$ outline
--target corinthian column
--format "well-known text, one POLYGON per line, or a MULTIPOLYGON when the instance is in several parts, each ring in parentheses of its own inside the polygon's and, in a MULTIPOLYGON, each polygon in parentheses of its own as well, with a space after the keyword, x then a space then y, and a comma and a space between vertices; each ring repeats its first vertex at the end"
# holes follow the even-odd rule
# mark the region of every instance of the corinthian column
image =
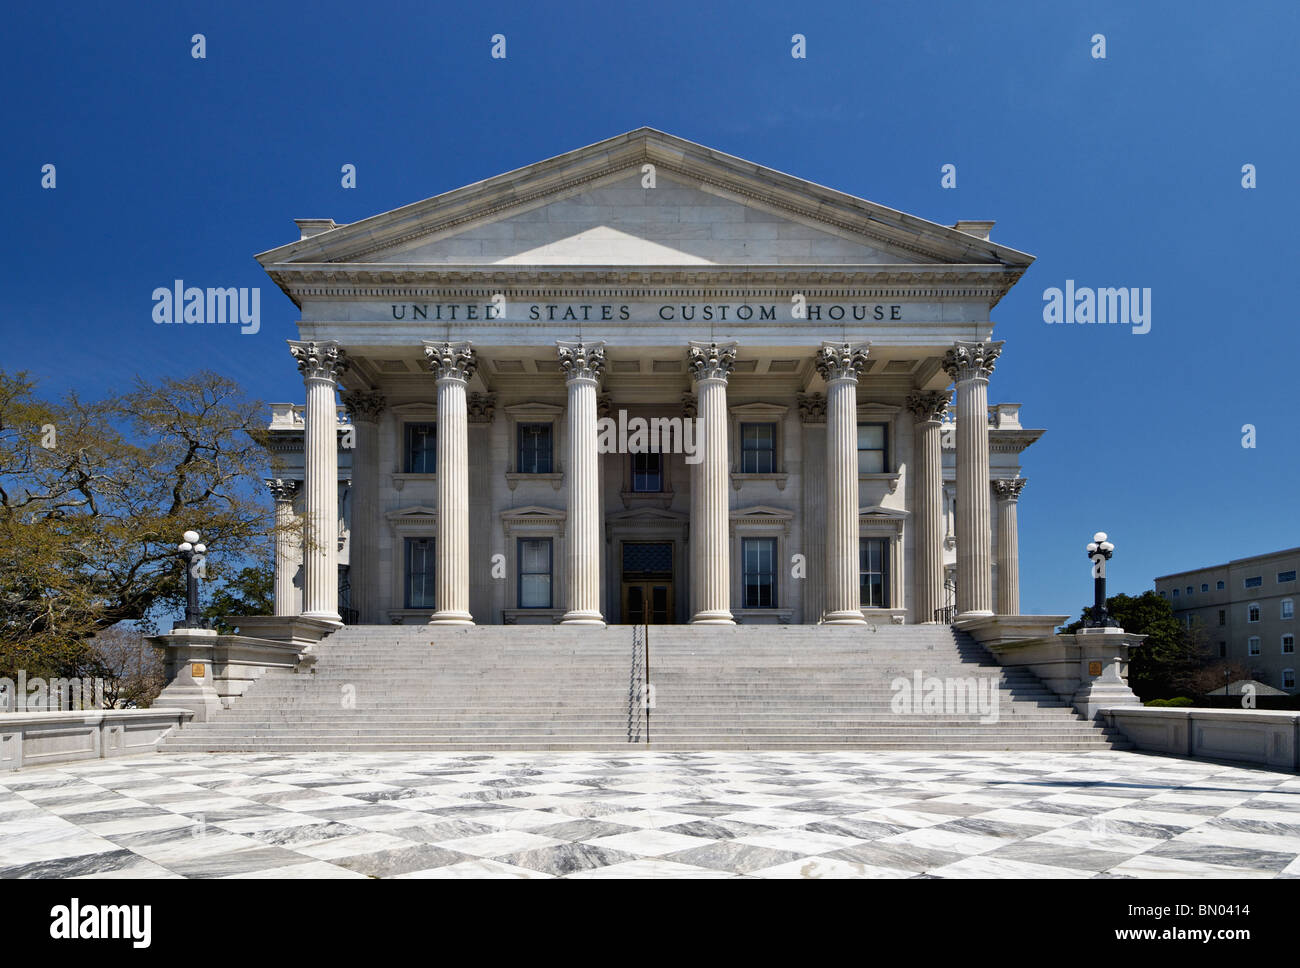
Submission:
POLYGON ((603 343, 561 342, 557 344, 560 367, 566 375, 567 392, 567 467, 565 471, 568 501, 566 528, 566 611, 561 623, 605 626, 600 609, 600 504, 597 444, 597 387, 604 364, 603 343))
POLYGON ((469 606, 469 537, 467 384, 476 369, 476 359, 468 341, 453 342, 425 340, 425 353, 431 369, 436 374, 437 406, 436 476, 437 480, 436 593, 437 611, 430 617, 429 624, 448 625, 473 625, 469 606))
POLYGON ((827 624, 865 624, 860 602, 859 545, 859 502, 857 444, 857 412, 856 389, 859 375, 866 363, 868 351, 860 344, 826 342, 816 359, 817 368, 826 382, 827 497, 826 516, 826 608, 823 621, 827 624))
POLYGON ((295 571, 295 561, 299 543, 293 530, 294 520, 293 502, 299 486, 297 481, 277 478, 264 481, 274 497, 274 520, 275 524, 274 549, 274 616, 295 616, 299 614, 300 603, 293 582, 295 571))
POLYGON ((906 404, 915 417, 915 470, 913 519, 915 536, 914 613, 916 623, 935 622, 935 613, 943 605, 943 535, 941 421, 949 400, 949 392, 918 392, 909 394, 906 404))
POLYGON ((691 518, 692 580, 695 587, 693 624, 735 624, 729 608, 731 587, 729 560, 728 448, 727 381, 736 357, 736 343, 693 342, 689 343, 688 364, 695 382, 699 420, 698 452, 703 457, 692 480, 691 518))
POLYGON ((997 613, 1001 615, 1020 615, 1018 552, 1018 498, 1028 480, 1022 478, 995 480, 994 487, 998 504, 998 547, 997 560, 998 578, 997 613))
POLYGON ((357 609, 359 622, 363 624, 378 623, 376 581, 378 572, 377 523, 378 461, 378 421, 386 405, 385 396, 375 391, 357 390, 344 392, 343 401, 351 417, 354 434, 352 458, 353 502, 352 514, 350 579, 353 595, 352 606, 357 609))
POLYGON ((944 368, 956 385, 957 404, 956 435, 957 520, 956 524, 957 558, 957 615, 992 615, 991 540, 987 398, 988 379, 1004 342, 957 341, 945 356, 944 368))
POLYGON ((303 617, 340 622, 338 607, 338 464, 337 450, 338 418, 336 396, 338 376, 347 369, 348 360, 337 341, 292 341, 288 343, 304 379, 306 390, 304 445, 305 504, 303 617))

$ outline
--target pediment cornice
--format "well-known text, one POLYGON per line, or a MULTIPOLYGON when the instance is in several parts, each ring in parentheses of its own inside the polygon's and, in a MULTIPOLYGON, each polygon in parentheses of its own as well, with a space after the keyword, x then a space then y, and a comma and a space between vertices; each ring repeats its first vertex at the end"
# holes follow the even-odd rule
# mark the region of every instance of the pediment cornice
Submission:
POLYGON ((900 254, 902 261, 949 264, 982 264, 1026 268, 1034 258, 1028 254, 678 138, 649 128, 643 128, 348 225, 338 226, 256 256, 265 268, 288 263, 357 263, 381 251, 395 249, 429 237, 452 234, 475 223, 497 220, 517 211, 574 194, 602 180, 641 169, 643 165, 737 201, 854 236, 871 246, 900 254))

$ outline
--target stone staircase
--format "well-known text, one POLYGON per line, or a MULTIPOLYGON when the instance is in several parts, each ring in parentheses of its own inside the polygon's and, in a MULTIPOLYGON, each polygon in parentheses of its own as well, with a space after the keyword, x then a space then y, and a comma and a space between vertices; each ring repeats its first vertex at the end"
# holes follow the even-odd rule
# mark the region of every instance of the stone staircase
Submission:
POLYGON ((165 751, 593 750, 668 749, 1074 750, 1128 748, 1122 737, 1087 722, 1025 670, 1003 669, 969 637, 942 625, 857 628, 801 626, 650 627, 649 674, 655 708, 643 711, 639 696, 645 669, 633 647, 634 627, 484 626, 480 627, 348 626, 320 643, 315 673, 269 672, 212 721, 176 730, 159 747, 165 751), (997 697, 997 721, 981 723, 978 710, 894 712, 891 682, 900 676, 914 683, 918 669, 923 677, 987 679, 985 698, 997 697))

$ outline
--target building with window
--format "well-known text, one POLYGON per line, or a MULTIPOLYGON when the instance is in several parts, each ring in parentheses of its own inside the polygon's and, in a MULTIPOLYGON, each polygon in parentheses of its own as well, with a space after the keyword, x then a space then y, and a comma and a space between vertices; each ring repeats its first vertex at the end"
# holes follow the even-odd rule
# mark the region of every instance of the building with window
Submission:
POLYGON ((1200 628, 1211 658, 1235 660, 1249 667, 1258 680, 1293 694, 1296 690, 1296 603, 1300 596, 1297 574, 1300 569, 1300 547, 1284 551, 1235 560, 1226 564, 1155 578, 1156 593, 1170 601, 1176 618, 1190 629, 1200 628))
POLYGON ((992 312, 1033 258, 989 239, 991 221, 939 225, 648 129, 642 129, 352 224, 300 218, 300 239, 258 256, 269 276, 302 311, 290 352, 305 380, 305 401, 272 408, 273 488, 281 521, 301 520, 309 540, 283 539, 277 551, 277 613, 365 623, 913 623, 1019 612, 1017 505, 1024 484, 1019 457, 1043 432, 1021 427, 1018 404, 988 404, 988 386, 1004 342, 993 339, 992 312))

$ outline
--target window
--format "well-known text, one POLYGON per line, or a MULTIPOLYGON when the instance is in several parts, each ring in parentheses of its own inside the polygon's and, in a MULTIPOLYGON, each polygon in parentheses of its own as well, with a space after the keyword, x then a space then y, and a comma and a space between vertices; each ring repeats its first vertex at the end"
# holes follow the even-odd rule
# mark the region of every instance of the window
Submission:
POLYGON ((632 492, 655 493, 663 492, 662 454, 645 452, 632 454, 632 492))
POLYGON ((436 423, 406 423, 405 428, 405 451, 404 469, 405 473, 428 474, 436 473, 436 423))
POLYGON ((1193 594, 1194 592, 1193 586, 1186 586, 1186 594, 1189 596, 1193 594))
POLYGON ((1296 569, 1284 572, 1279 572, 1277 575, 1277 583, 1281 584, 1283 583, 1296 582, 1296 569))
POLYGON ((887 472, 887 424, 858 424, 857 431, 858 465, 859 474, 878 474, 887 472))
POLYGON ((1159 593, 1160 597, 1164 598, 1165 596, 1166 598, 1166 592, 1162 589, 1159 593))
POLYGON ((519 566, 518 589, 518 608, 552 608, 552 581, 553 559, 552 538, 518 539, 517 546, 519 566))
POLYGON ((1260 621, 1260 607, 1258 603, 1253 603, 1248 606, 1248 614, 1247 619, 1248 623, 1256 623, 1260 621))
POLYGON ((1261 639, 1257 636, 1253 636, 1248 639, 1248 654, 1252 656, 1256 656, 1260 654, 1261 639))
POLYGON ((1294 654, 1295 650, 1294 645, 1294 636, 1291 634, 1286 634, 1281 637, 1281 654, 1294 654))
POLYGON ((1282 687, 1288 689, 1293 689, 1295 686, 1295 669, 1284 669, 1282 672, 1282 687))
POLYGON ((406 586, 404 608, 435 608, 435 540, 431 538, 405 538, 406 586))
POLYGON ((1200 589, 1202 593, 1208 592, 1209 588, 1208 583, 1202 583, 1200 589))
POLYGON ((776 423, 742 423, 740 427, 741 435, 741 473, 752 474, 766 474, 775 473, 775 447, 776 423))
POLYGON ((776 593, 776 538, 772 537, 746 538, 742 540, 743 578, 743 599, 745 608, 773 608, 777 606, 776 593))
POLYGON ((1178 588, 1173 588, 1172 593, 1173 597, 1179 597, 1180 592, 1178 588))
POLYGON ((1216 585, 1216 589, 1220 591, 1225 590, 1225 583, 1222 581, 1217 581, 1216 585))
POLYGON ((1286 620, 1294 618, 1294 604, 1292 599, 1283 599, 1280 605, 1280 618, 1286 620))
POLYGON ((1218 623, 1221 627, 1226 625, 1226 610, 1220 609, 1218 612, 1218 623))
POLYGON ((889 608, 888 581, 888 550, 887 539, 881 538, 860 539, 860 588, 861 608, 889 608))
POLYGON ((1227 654, 1227 643, 1224 641, 1218 641, 1218 654, 1219 658, 1226 658, 1227 654))
POLYGON ((1262 576, 1257 576, 1244 579, 1244 588, 1252 588, 1261 587, 1262 583, 1262 576))
POLYGON ((525 474, 551 474, 553 469, 552 452, 552 423, 518 423, 517 428, 517 472, 525 474))

